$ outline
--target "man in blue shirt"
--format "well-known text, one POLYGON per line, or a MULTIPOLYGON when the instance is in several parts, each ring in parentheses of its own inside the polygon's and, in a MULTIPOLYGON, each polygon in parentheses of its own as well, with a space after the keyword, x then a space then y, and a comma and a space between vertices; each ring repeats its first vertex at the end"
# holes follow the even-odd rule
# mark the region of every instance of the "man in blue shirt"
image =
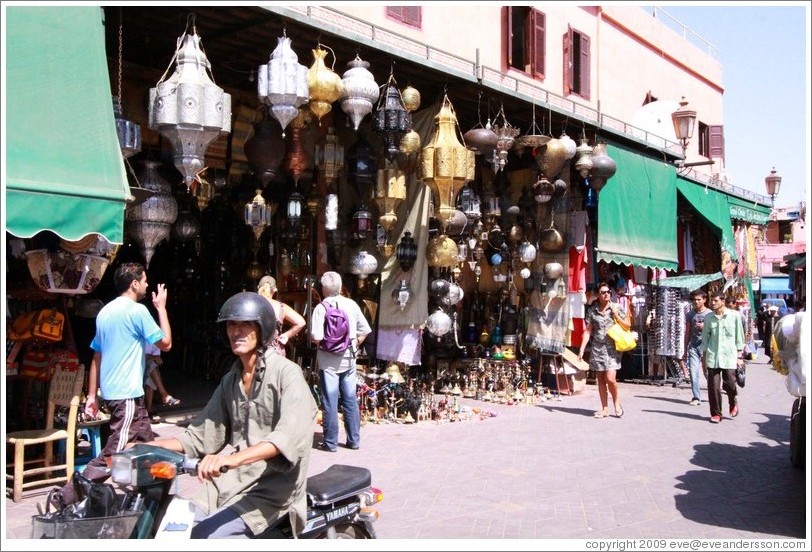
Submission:
MULTIPOLYGON (((124 263, 114 273, 114 286, 121 295, 100 309, 96 319, 96 333, 90 345, 94 352, 89 369, 87 398, 85 412, 89 419, 96 419, 100 407, 98 393, 101 392, 110 413, 110 435, 100 455, 88 463, 82 475, 93 481, 102 482, 108 478, 106 457, 123 450, 128 442, 149 441, 154 438, 144 400, 143 382, 145 366, 145 343, 152 343, 162 351, 169 351, 173 343, 166 307, 167 291, 164 284, 157 284, 157 291, 152 293, 152 302, 160 320, 156 323, 146 306, 139 303, 146 297, 148 286, 145 268, 139 263, 124 263)), ((73 483, 69 481, 59 492, 52 494, 57 505, 74 503, 79 497, 75 496, 73 483)))

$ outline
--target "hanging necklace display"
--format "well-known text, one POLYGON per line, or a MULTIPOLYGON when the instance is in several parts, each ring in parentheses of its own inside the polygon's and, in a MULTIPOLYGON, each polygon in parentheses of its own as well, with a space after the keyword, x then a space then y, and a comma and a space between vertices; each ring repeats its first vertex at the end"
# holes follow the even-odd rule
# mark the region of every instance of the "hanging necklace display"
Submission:
POLYGON ((211 66, 201 46, 201 38, 196 32, 193 13, 187 21, 187 26, 177 43, 177 47, 169 66, 154 88, 149 89, 149 128, 157 130, 172 143, 174 165, 182 174, 188 191, 192 193, 198 184, 197 177, 205 168, 204 157, 209 144, 221 135, 231 131, 231 96, 215 84, 211 75, 211 66), (167 73, 173 62, 177 62, 176 71, 167 79, 167 73), (187 32, 191 26, 191 35, 187 32))

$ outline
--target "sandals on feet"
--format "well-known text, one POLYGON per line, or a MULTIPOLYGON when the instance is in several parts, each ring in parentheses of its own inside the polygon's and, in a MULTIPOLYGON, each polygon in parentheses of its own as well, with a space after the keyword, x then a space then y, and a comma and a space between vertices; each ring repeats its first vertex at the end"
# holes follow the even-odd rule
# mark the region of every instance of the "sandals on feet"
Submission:
POLYGON ((164 401, 164 405, 168 407, 173 407, 179 405, 181 401, 180 400, 175 398, 170 395, 167 395, 166 399, 164 401))
POLYGON ((608 417, 608 414, 603 412, 598 411, 594 413, 594 417, 597 418, 604 418, 608 417))
POLYGON ((624 409, 621 407, 618 411, 616 408, 615 415, 618 418, 622 418, 622 417, 624 413, 624 409))

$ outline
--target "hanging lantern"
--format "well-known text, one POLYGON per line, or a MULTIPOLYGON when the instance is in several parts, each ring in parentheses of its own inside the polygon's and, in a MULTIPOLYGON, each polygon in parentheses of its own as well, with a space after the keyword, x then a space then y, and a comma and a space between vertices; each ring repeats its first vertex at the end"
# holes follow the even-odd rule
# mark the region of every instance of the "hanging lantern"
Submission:
POLYGON ((261 182, 264 189, 268 184, 276 175, 278 168, 285 156, 286 146, 284 140, 280 134, 281 128, 276 119, 266 118, 253 125, 253 135, 244 144, 244 152, 250 166, 261 182))
POLYGON ((575 168, 581 176, 581 177, 586 179, 593 165, 591 158, 593 148, 589 146, 587 137, 581 138, 581 144, 576 149, 577 158, 575 160, 575 168))
POLYGON ((299 179, 307 171, 310 160, 310 156, 305 149, 302 136, 303 130, 312 120, 312 115, 306 107, 301 107, 297 115, 290 124, 291 128, 291 134, 290 143, 283 160, 284 168, 290 173, 294 180, 294 184, 298 186, 299 179))
POLYGON ((114 114, 117 133, 121 151, 124 158, 127 158, 141 151, 141 127, 136 123, 125 118, 122 111, 120 96, 118 97, 113 97, 114 114))
POLYGON ((479 198, 471 187, 466 184, 460 190, 457 196, 456 203, 457 210, 462 211, 470 223, 474 223, 481 218, 481 207, 479 198))
POLYGON ((417 257, 417 246, 414 239, 409 231, 405 231, 401 239, 396 248, 396 257, 403 271, 408 272, 413 266, 417 257))
POLYGON ((452 321, 448 314, 440 309, 431 314, 426 321, 426 329, 432 334, 437 337, 441 337, 451 331, 452 327, 452 321))
POLYGON ((396 161, 398 165, 404 173, 409 174, 413 172, 417 167, 422 144, 419 134, 413 129, 404 134, 399 147, 399 153, 396 161))
POLYGON ((551 136, 544 135, 536 123, 535 114, 535 102, 533 105, 531 126, 525 134, 515 139, 514 147, 518 155, 522 155, 524 148, 531 148, 533 152, 538 148, 546 144, 551 138, 551 136))
POLYGON ((343 92, 343 86, 341 78, 331 69, 326 67, 324 60, 328 52, 319 46, 311 51, 315 60, 307 72, 307 78, 309 90, 310 108, 320 122, 321 118, 331 110, 333 102, 339 99, 343 92))
POLYGON ((495 149, 499 139, 492 127, 490 119, 489 118, 484 128, 480 122, 478 127, 473 128, 465 133, 463 137, 466 147, 473 150, 477 155, 484 154, 491 155, 495 149))
POLYGON ((350 272, 358 276, 360 280, 364 280, 371 274, 377 270, 378 262, 374 255, 369 254, 365 249, 360 249, 350 260, 350 272))
POLYGON ((588 186, 586 192, 583 202, 583 209, 588 212, 594 212, 597 208, 598 196, 594 189, 590 186, 588 186))
POLYGON ((291 39, 283 35, 279 37, 277 46, 271 54, 269 62, 258 67, 257 74, 257 86, 259 100, 271 108, 271 113, 281 126, 283 139, 285 136, 285 130, 290 122, 297 116, 298 110, 308 99, 308 74, 307 67, 298 63, 298 57, 291 47, 291 39))
POLYGON ((551 138, 543 148, 541 154, 536 157, 537 164, 543 175, 549 179, 554 179, 561 171, 566 161, 566 157, 567 153, 565 144, 555 138, 551 138))
POLYGON ((371 112, 375 103, 379 99, 380 90, 372 74, 369 70, 370 64, 356 55, 355 59, 347 63, 348 69, 342 76, 343 93, 341 97, 341 107, 345 114, 349 116, 353 124, 354 130, 358 130, 360 123, 365 116, 371 112))
POLYGON ((404 107, 411 114, 419 108, 421 103, 421 96, 419 91, 410 85, 407 85, 404 89, 400 91, 404 107))
POLYGON ((563 145, 566 151, 565 158, 566 160, 570 160, 574 158, 576 154, 577 149, 577 145, 574 140, 567 135, 566 132, 562 132, 561 137, 560 135, 559 140, 563 145))
POLYGON ((149 128, 157 130, 172 143, 174 165, 182 174, 188 191, 192 191, 197 185, 197 176, 204 168, 204 157, 209 144, 221 134, 231 132, 231 96, 216 85, 207 73, 211 73, 211 66, 200 45, 201 37, 197 34, 192 18, 192 35, 185 32, 178 41, 179 46, 173 59, 177 62, 176 70, 169 79, 159 81, 155 87, 149 90, 149 128))
POLYGON ((372 214, 369 212, 364 203, 362 203, 360 209, 353 214, 352 223, 352 236, 357 239, 363 239, 371 236, 374 230, 372 219, 372 214))
POLYGON ((366 140, 363 135, 359 135, 358 139, 347 151, 346 160, 348 180, 356 185, 359 194, 363 199, 364 195, 361 190, 363 184, 370 184, 377 178, 377 160, 372 147, 366 140))
POLYGON ((200 233, 200 221, 187 207, 179 212, 175 223, 173 227, 173 235, 182 243, 187 242, 197 237, 200 233))
POLYGON ((537 250, 535 246, 531 243, 526 240, 522 242, 519 248, 519 258, 521 262, 529 264, 535 260, 537 256, 537 250))
POLYGON ((455 305, 461 301, 464 296, 464 292, 462 288, 455 283, 451 282, 449 285, 447 293, 441 298, 441 302, 447 306, 451 306, 455 305))
POLYGON ((215 194, 215 188, 201 173, 198 177, 198 186, 193 191, 192 195, 196 198, 199 210, 201 211, 205 209, 215 194))
POLYGON ((498 165, 498 168, 495 167, 495 172, 503 169, 507 162, 508 151, 513 147, 514 142, 520 131, 516 128, 509 124, 505 116, 503 108, 501 108, 495 119, 493 129, 498 139, 495 148, 495 155, 494 159, 498 165), (496 122, 501 115, 501 125, 496 122))
POLYGON ((379 223, 387 233, 391 232, 397 222, 397 217, 395 212, 400 204, 406 197, 406 188, 405 175, 397 168, 389 165, 386 169, 382 169, 378 171, 377 183, 374 192, 374 200, 382 214, 379 218, 379 223))
POLYGON ((450 268, 457 264, 458 250, 456 243, 448 236, 441 234, 430 240, 427 246, 427 259, 429 267, 450 268))
POLYGON ((290 195, 287 202, 287 207, 286 211, 287 217, 290 227, 297 228, 301 220, 305 198, 297 189, 295 189, 290 195))
POLYGON ((385 147, 385 156, 391 161, 395 161, 399 152, 400 143, 404 134, 412 129, 412 123, 411 114, 406 110, 392 74, 390 75, 385 92, 381 97, 376 111, 373 115, 373 130, 382 134, 385 147))
POLYGON ((457 119, 449 98, 445 95, 439 112, 435 117, 435 132, 431 142, 422 150, 421 177, 432 190, 433 194, 440 204, 437 213, 437 217, 445 227, 455 210, 455 200, 457 193, 464 184, 475 178, 475 154, 460 143, 457 137, 457 119))
POLYGON ((395 303, 397 304, 402 312, 411 297, 411 291, 409 286, 406 280, 402 279, 399 286, 393 290, 392 295, 395 303))
POLYGON ((262 190, 257 188, 256 194, 250 203, 246 204, 244 210, 244 221, 246 225, 250 226, 257 242, 259 241, 264 230, 271 224, 272 214, 271 207, 267 204, 262 194, 262 190))
POLYGON ((137 205, 125 209, 125 219, 128 233, 139 247, 148 268, 156 246, 169 236, 171 225, 176 221, 178 213, 177 202, 171 193, 171 186, 157 171, 159 163, 145 159, 143 172, 139 178, 142 187, 152 192, 151 197, 137 205))
POLYGON ((315 152, 315 160, 319 171, 323 176, 328 187, 332 187, 336 181, 344 164, 344 149, 339 142, 334 127, 329 127, 324 144, 317 144, 315 152))
POLYGON ((606 154, 606 143, 602 142, 598 142, 593 149, 591 160, 593 165, 590 174, 590 183, 596 192, 600 192, 607 180, 611 178, 616 172, 617 166, 614 160, 606 154))

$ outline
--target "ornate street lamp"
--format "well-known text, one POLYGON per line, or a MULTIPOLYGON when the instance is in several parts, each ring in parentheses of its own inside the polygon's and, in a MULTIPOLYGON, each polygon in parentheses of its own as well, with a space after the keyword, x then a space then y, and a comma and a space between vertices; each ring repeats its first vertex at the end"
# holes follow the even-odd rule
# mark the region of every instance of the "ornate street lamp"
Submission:
POLYGON ((777 174, 774 166, 770 173, 765 179, 765 184, 767 191, 768 195, 770 195, 772 203, 771 207, 774 208, 775 201, 775 197, 778 195, 780 187, 782 181, 782 177, 777 174))
POLYGON ((688 103, 683 96, 679 104, 681 106, 671 115, 676 137, 680 141, 684 156, 687 149, 688 144, 693 135, 697 115, 696 111, 687 109, 688 103))

